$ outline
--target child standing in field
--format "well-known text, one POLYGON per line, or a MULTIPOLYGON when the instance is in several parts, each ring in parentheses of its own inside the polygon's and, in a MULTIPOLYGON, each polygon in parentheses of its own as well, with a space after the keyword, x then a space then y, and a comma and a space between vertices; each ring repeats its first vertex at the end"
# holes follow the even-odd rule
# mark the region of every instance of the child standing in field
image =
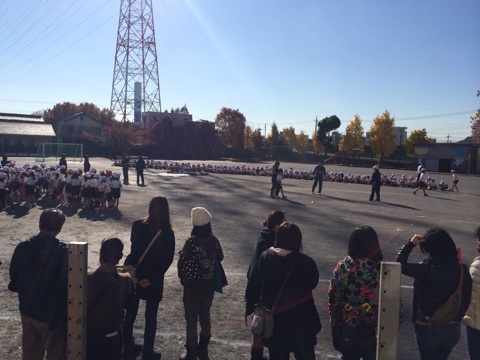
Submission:
POLYGON ((109 185, 112 191, 112 208, 114 209, 118 209, 119 201, 121 195, 121 191, 122 183, 120 180, 120 173, 119 173, 114 172, 111 178, 109 185))
POLYGON ((102 176, 98 184, 97 189, 98 198, 97 203, 98 206, 94 209, 97 210, 104 210, 106 207, 107 199, 107 195, 112 191, 107 183, 107 178, 106 176, 102 176))
POLYGON ((36 185, 38 180, 37 180, 35 172, 32 170, 30 168, 27 172, 27 174, 24 179, 25 190, 26 196, 26 201, 25 206, 28 207, 32 207, 36 205, 35 190, 36 185))
POLYGON ((457 175, 455 171, 456 170, 451 170, 452 178, 452 186, 451 191, 454 191, 454 189, 458 192, 459 190, 457 186, 459 180, 457 175))
POLYGON ((74 170, 71 177, 70 181, 71 187, 70 191, 71 195, 71 203, 73 204, 77 204, 79 203, 80 191, 82 183, 82 179, 80 178, 80 174, 78 170, 74 170))
POLYGON ((6 207, 6 190, 7 184, 6 179, 7 175, 4 173, 0 173, 0 211, 6 207))
POLYGON ((278 193, 281 192, 283 200, 287 198, 284 194, 283 190, 282 181, 284 177, 283 174, 283 169, 279 169, 278 171, 277 178, 276 190, 275 192, 278 197, 278 193))

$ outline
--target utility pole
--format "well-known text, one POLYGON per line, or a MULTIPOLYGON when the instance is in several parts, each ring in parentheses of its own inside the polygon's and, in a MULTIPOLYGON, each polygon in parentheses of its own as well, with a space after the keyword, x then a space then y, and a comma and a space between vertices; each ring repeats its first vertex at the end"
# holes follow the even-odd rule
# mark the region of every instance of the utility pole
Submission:
POLYGON ((114 69, 110 110, 121 118, 121 122, 132 121, 141 125, 143 112, 156 112, 161 113, 160 90, 153 15, 152 0, 121 0, 114 69))
POLYGON ((317 133, 318 115, 315 120, 315 137, 317 133))

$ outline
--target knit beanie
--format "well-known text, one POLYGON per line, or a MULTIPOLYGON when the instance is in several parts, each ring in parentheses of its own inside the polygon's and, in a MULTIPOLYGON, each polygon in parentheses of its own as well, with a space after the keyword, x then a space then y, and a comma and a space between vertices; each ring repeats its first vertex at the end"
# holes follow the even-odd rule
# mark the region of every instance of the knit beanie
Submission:
POLYGON ((203 226, 209 223, 212 217, 212 216, 208 211, 208 210, 203 207, 196 207, 191 209, 191 215, 192 225, 195 226, 203 226))

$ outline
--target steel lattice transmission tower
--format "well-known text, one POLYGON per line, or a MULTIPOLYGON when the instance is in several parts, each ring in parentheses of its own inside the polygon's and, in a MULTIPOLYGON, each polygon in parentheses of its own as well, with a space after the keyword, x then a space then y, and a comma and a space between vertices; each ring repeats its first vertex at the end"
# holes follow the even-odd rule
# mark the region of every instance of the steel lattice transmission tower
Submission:
POLYGON ((122 122, 128 121, 141 122, 141 112, 161 112, 160 90, 153 15, 152 0, 121 0, 113 80, 110 110, 117 115, 117 120, 121 114, 122 122))

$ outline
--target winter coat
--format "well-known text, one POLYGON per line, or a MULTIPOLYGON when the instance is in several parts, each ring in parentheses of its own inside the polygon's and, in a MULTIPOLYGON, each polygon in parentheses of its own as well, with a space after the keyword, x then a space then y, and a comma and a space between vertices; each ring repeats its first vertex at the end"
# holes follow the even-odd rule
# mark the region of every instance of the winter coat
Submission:
MULTIPOLYGON (((410 241, 401 248, 397 256, 396 261, 402 263, 402 274, 414 278, 414 293, 412 311, 413 317, 412 321, 421 324, 428 324, 425 316, 431 317, 438 308, 447 301, 449 297, 453 294, 458 286, 460 278, 460 266, 456 257, 429 257, 418 263, 408 263, 408 258, 415 245, 410 241)), ((472 283, 472 279, 465 264, 460 264, 464 267, 462 294, 462 302, 461 309, 454 320, 456 323, 461 321, 471 301, 472 283)))
POLYGON ((314 170, 313 174, 316 180, 323 180, 323 177, 326 176, 326 170, 324 166, 322 165, 317 165, 314 170))
POLYGON ((136 163, 136 166, 135 167, 137 171, 143 171, 146 166, 146 164, 144 160, 142 159, 138 159, 136 163))
POLYGON ((472 293, 471 302, 465 315, 462 322, 466 325, 475 329, 480 330, 480 257, 476 257, 473 261, 470 267, 470 274, 472 278, 473 285, 472 286, 472 293))
POLYGON ((312 290, 317 286, 319 278, 317 266, 313 259, 304 254, 293 251, 284 256, 272 248, 262 253, 259 262, 260 275, 262 281, 261 304, 271 309, 274 304, 289 270, 293 269, 288 279, 274 312, 274 326, 272 338, 262 340, 262 344, 268 347, 277 346, 276 344, 282 343, 292 352, 295 343, 310 343, 313 347, 317 342, 316 335, 320 332, 322 325, 314 302, 312 290))
POLYGON ((68 250, 67 245, 54 237, 41 232, 39 234, 18 244, 13 254, 10 266, 10 280, 9 289, 18 293, 21 314, 25 315, 42 322, 46 322, 53 326, 66 320, 67 298, 67 274, 68 250))
MULTIPOLYGON (((151 284, 147 288, 143 288, 137 283, 136 290, 137 296, 143 299, 149 299, 161 301, 163 296, 164 276, 173 261, 175 250, 175 236, 172 229, 164 229, 148 252, 145 257, 136 270, 136 276, 138 280, 147 279, 151 284)), ((133 223, 131 233, 131 249, 130 253, 125 260, 125 264, 132 265, 136 265, 141 256, 157 232, 155 229, 151 229, 150 225, 143 223, 143 220, 138 220, 133 223)))
POLYGON ((88 291, 88 305, 87 324, 88 328, 93 328, 98 329, 107 328, 121 332, 124 321, 124 309, 133 301, 134 293, 134 286, 131 277, 127 274, 117 274, 117 268, 113 265, 101 266, 88 274, 87 293, 88 291))
POLYGON ((206 237, 192 236, 185 244, 182 250, 186 258, 190 257, 192 249, 188 242, 191 239, 200 257, 200 261, 202 266, 202 274, 201 279, 195 282, 184 284, 183 302, 201 302, 201 301, 213 299, 214 293, 214 277, 215 261, 222 261, 224 257, 222 248, 218 239, 213 235, 206 237))
POLYGON ((354 327, 357 325, 369 325, 376 329, 378 314, 379 280, 380 262, 369 259, 359 259, 355 260, 348 255, 345 259, 338 262, 333 272, 328 292, 329 308, 331 319, 331 325, 336 320, 341 319, 350 326, 354 327))
POLYGON ((276 232, 272 231, 267 228, 261 229, 261 231, 254 250, 247 273, 247 284, 245 292, 245 298, 246 304, 245 315, 249 315, 253 313, 254 309, 260 298, 261 290, 261 280, 258 266, 259 258, 263 252, 274 245, 275 237, 276 232))
POLYGON ((375 169, 373 173, 372 174, 371 180, 372 188, 380 188, 381 184, 381 175, 380 171, 375 169))

